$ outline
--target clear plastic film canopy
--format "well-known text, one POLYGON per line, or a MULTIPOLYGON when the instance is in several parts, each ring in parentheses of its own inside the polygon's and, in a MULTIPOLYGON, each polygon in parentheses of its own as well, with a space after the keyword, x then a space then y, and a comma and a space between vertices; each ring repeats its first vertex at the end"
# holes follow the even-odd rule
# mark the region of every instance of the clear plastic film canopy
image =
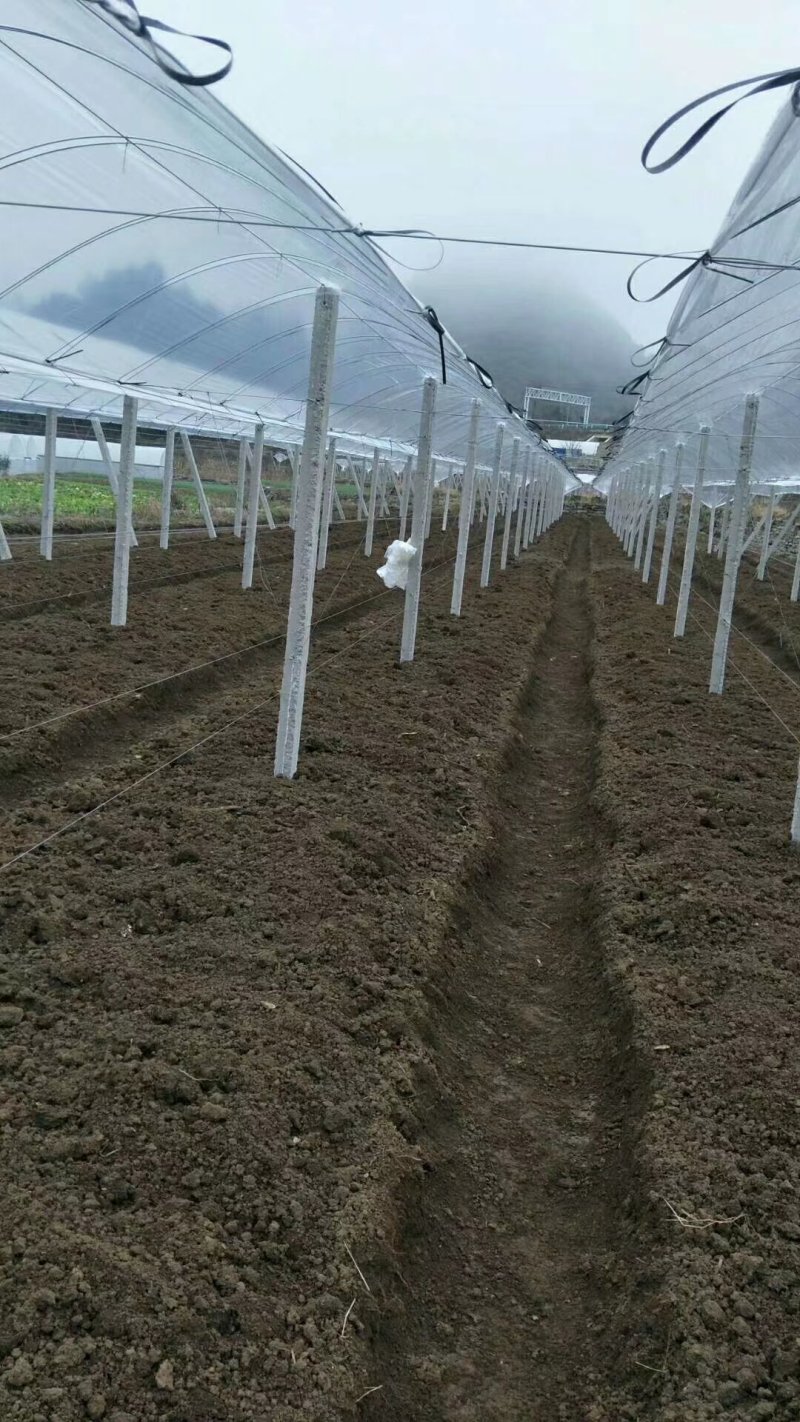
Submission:
POLYGON ((793 100, 784 101, 763 145, 742 184, 712 249, 698 260, 690 272, 634 414, 618 450, 598 482, 606 490, 613 476, 656 458, 662 448, 668 452, 665 478, 669 482, 674 446, 680 440, 686 445, 683 471, 686 487, 691 487, 700 427, 711 426, 704 486, 712 504, 726 497, 736 474, 746 395, 756 393, 760 399, 752 467, 752 491, 762 485, 781 493, 800 492, 800 156, 800 121, 793 100))
MULTIPOLYGON (((401 459, 417 445, 422 378, 441 375, 439 336, 373 241, 358 232, 324 192, 232 115, 207 88, 186 88, 161 71, 150 49, 112 14, 85 0, 0 0, 0 68, 3 99, 0 192, 4 231, 0 270, 0 406, 32 406, 119 419, 124 393, 139 397, 139 422, 235 438, 264 423, 267 442, 289 444, 302 438, 315 292, 324 281, 341 291, 330 426, 343 452, 370 452, 375 444, 401 459)), ((548 459, 546 447, 480 378, 456 342, 444 335, 447 381, 438 391, 434 455, 443 459, 465 457, 471 399, 483 400, 478 463, 489 462, 497 420, 506 420, 508 431, 548 459)))

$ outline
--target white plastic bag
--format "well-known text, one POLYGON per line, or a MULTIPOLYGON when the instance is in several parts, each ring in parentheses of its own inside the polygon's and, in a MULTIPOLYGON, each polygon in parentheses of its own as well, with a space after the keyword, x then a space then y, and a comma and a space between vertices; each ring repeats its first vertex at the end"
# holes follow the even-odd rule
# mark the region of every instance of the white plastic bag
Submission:
POLYGON ((385 554, 385 564, 377 570, 377 575, 384 581, 387 588, 406 589, 410 565, 417 552, 417 548, 409 542, 395 539, 388 547, 385 554))

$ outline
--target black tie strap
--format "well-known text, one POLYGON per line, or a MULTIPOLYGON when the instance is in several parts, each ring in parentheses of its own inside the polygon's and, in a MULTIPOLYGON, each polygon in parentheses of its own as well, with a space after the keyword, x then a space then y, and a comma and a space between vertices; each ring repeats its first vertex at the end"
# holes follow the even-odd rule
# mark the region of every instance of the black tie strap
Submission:
POLYGON ((800 69, 795 68, 744 79, 718 88, 694 100, 677 111, 656 129, 644 147, 641 157, 642 164, 649 173, 656 174, 663 172, 676 165, 701 142, 704 137, 739 103, 758 94, 793 85, 792 106, 796 117, 800 112, 800 95, 797 88, 800 83, 800 69), (748 85, 754 86, 709 116, 681 146, 669 157, 657 164, 649 164, 648 159, 657 142, 681 119, 689 113, 717 97, 743 88, 748 85))
POLYGON ((442 379, 442 384, 447 384, 447 379, 445 349, 444 343, 445 329, 439 319, 435 310, 431 305, 424 308, 424 313, 429 323, 438 335, 440 352, 442 379))
POLYGON ((492 376, 488 370, 472 357, 466 356, 468 362, 475 370, 484 388, 489 389, 494 388, 494 381, 492 376))
POLYGON ((89 0, 122 24, 128 30, 147 44, 152 57, 166 75, 181 85, 195 87, 204 87, 215 83, 227 76, 233 65, 233 51, 227 42, 213 37, 183 32, 157 19, 140 15, 135 0, 89 0), (162 32, 194 39, 224 51, 228 57, 225 63, 215 71, 200 75, 196 75, 170 63, 164 52, 151 35, 150 30, 158 30, 162 32))

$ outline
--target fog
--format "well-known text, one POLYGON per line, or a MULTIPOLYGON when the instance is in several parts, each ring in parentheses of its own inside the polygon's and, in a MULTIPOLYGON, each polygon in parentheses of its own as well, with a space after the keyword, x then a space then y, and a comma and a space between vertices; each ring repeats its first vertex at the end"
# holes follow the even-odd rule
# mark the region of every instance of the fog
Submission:
POLYGON ((614 392, 633 377, 630 360, 635 345, 630 335, 598 301, 554 270, 547 278, 540 271, 531 275, 527 258, 511 252, 501 264, 487 266, 480 256, 459 254, 454 260, 429 273, 406 278, 417 296, 434 306, 440 319, 469 354, 489 371, 503 396, 517 406, 522 406, 525 385, 546 386, 592 396, 591 421, 615 420, 631 408, 631 402, 614 392))

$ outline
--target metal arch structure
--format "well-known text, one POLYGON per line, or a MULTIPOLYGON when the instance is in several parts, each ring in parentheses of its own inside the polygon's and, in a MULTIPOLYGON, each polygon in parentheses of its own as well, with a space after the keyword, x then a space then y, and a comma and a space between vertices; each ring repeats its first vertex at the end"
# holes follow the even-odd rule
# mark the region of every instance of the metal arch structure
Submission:
POLYGON ((530 406, 534 400, 557 405, 570 405, 582 407, 583 412, 583 426, 588 428, 591 405, 591 397, 586 395, 540 387, 526 387, 524 399, 524 417, 526 421, 530 418, 530 406))

